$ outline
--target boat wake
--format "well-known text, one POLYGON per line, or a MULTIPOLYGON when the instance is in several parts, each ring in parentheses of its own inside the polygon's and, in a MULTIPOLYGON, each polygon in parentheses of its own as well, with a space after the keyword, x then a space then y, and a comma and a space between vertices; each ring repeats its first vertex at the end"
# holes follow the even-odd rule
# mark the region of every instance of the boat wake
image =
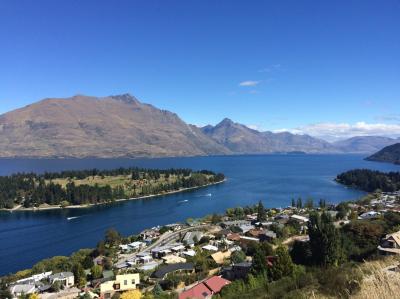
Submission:
POLYGON ((73 217, 67 217, 67 219, 68 221, 76 219, 82 217, 80 216, 75 216, 73 217))
POLYGON ((177 202, 181 204, 182 203, 186 203, 190 200, 184 200, 177 202))

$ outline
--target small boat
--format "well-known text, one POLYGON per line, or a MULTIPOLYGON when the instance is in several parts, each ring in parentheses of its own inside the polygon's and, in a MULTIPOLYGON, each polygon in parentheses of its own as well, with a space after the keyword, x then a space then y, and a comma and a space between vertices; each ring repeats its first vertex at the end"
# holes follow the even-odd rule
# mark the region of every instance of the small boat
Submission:
POLYGON ((183 200, 181 201, 177 202, 179 203, 185 203, 189 201, 190 200, 183 200))
POLYGON ((209 193, 204 196, 210 197, 213 195, 210 193, 209 193))
POLYGON ((73 216, 75 217, 67 217, 68 222, 70 220, 72 220, 80 217, 77 216, 73 216))

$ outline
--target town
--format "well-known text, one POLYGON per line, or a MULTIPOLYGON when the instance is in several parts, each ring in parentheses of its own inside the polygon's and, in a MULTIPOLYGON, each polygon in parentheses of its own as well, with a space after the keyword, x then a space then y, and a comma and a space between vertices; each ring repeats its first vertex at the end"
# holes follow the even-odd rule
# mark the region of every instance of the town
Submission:
MULTIPOLYGON (((239 283, 246 286, 246 292, 265 288, 266 284, 276 283, 287 277, 307 276, 303 266, 320 264, 324 267, 343 264, 347 261, 361 261, 368 258, 379 259, 385 256, 400 256, 400 191, 387 193, 383 192, 371 193, 357 201, 331 205, 322 200, 316 204, 311 200, 293 199, 290 207, 265 209, 261 201, 255 206, 228 209, 224 215, 213 214, 200 219, 189 219, 185 222, 149 228, 136 235, 124 237, 112 228, 107 231, 104 239, 92 250, 81 250, 69 257, 56 257, 40 262, 34 268, 1 278, 2 298, 41 298, 45 299, 62 298, 100 298, 104 299, 153 298, 233 298, 240 295, 239 283), (324 224, 333 230, 327 235, 331 242, 330 249, 342 250, 340 254, 325 255, 320 262, 313 248, 313 243, 319 234, 324 234, 324 224), (354 243, 350 246, 334 238, 337 231, 354 243)), ((397 275, 398 263, 386 268, 397 275)), ((325 249, 322 241, 318 250, 325 249)))

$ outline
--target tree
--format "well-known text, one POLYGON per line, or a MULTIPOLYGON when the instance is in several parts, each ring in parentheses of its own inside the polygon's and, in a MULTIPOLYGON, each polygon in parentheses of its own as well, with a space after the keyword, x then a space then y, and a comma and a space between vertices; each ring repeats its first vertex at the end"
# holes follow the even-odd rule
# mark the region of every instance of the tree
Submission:
POLYGON ((121 236, 115 229, 111 228, 107 230, 105 236, 105 242, 109 244, 111 246, 115 246, 119 244, 121 240, 121 236))
POLYGON ((295 199, 293 197, 291 200, 291 205, 292 207, 296 207, 295 199))
POLYGON ((231 258, 231 262, 235 264, 240 263, 245 261, 246 257, 245 253, 243 251, 239 250, 240 251, 236 251, 232 253, 231 258))
POLYGON ((294 263, 299 264, 305 265, 309 265, 311 261, 312 255, 310 247, 309 242, 295 241, 290 252, 291 257, 294 263))
POLYGON ((310 247, 312 254, 312 260, 315 264, 325 266, 337 266, 339 263, 342 257, 340 246, 340 238, 339 234, 337 230, 334 226, 331 218, 329 214, 323 213, 321 216, 315 212, 310 214, 310 219, 308 225, 308 229, 310 240, 310 247))
POLYGON ((91 273, 92 279, 97 279, 102 277, 102 267, 98 265, 93 265, 91 268, 91 273))
POLYGON ((159 284, 157 283, 154 287, 152 291, 155 296, 158 296, 162 294, 163 292, 163 290, 159 284))
POLYGON ((138 290, 135 290, 131 291, 125 292, 121 294, 120 299, 140 299, 142 296, 141 292, 138 290))
POLYGON ((267 218, 266 212, 262 202, 261 199, 258 204, 257 213, 257 221, 261 222, 266 220, 267 218))
POLYGON ((29 295, 29 299, 39 299, 40 298, 38 294, 37 293, 33 293, 29 295))
POLYGON ((74 275, 75 280, 75 284, 80 287, 82 287, 86 285, 86 275, 84 270, 81 264, 79 263, 75 263, 72 267, 72 271, 74 275))
POLYGON ((314 204, 313 199, 309 198, 310 199, 307 199, 305 206, 307 209, 313 209, 314 204))
POLYGON ((211 223, 213 224, 217 224, 221 222, 222 218, 221 216, 215 213, 214 213, 211 218, 211 223))
POLYGON ((253 257, 251 272, 252 274, 257 275, 266 273, 267 269, 267 263, 266 256, 261 248, 257 247, 255 253, 253 257))
POLYGON ((326 200, 324 199, 320 199, 319 202, 319 206, 322 210, 323 209, 326 207, 326 200))
POLYGON ((300 196, 297 200, 296 206, 299 210, 300 209, 303 207, 302 201, 302 199, 300 196))
POLYGON ((280 245, 276 250, 276 260, 271 267, 268 268, 268 276, 273 280, 278 280, 286 276, 291 276, 293 273, 294 269, 294 265, 290 256, 285 246, 280 245))

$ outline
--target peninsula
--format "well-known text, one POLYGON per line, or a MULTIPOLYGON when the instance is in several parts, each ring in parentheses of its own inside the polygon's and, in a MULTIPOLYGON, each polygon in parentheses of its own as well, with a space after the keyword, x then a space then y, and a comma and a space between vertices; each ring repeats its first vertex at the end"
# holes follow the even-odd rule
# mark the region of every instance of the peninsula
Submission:
POLYGON ((194 171, 190 169, 153 169, 131 168, 120 168, 111 170, 100 170, 96 169, 37 174, 31 173, 21 173, 0 177, 0 209, 13 210, 28 210, 87 207, 95 205, 133 199, 145 198, 179 192, 223 182, 226 178, 222 173, 217 174, 209 170, 194 171))

